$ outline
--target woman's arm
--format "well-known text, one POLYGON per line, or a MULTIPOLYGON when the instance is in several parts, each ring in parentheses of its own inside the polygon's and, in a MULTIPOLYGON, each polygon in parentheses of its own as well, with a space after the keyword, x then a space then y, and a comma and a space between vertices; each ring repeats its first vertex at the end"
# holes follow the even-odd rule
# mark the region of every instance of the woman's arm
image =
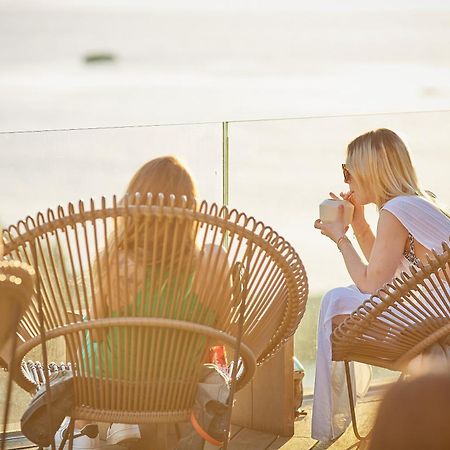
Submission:
POLYGON ((332 192, 330 192, 330 197, 337 200, 343 199, 351 203, 355 207, 351 224, 354 234, 358 241, 358 243, 367 261, 369 261, 375 239, 374 235, 368 223, 365 218, 364 205, 357 203, 352 191, 348 192, 340 192, 340 198, 332 192))
POLYGON ((362 292, 373 293, 387 282, 392 279, 401 260, 408 234, 406 229, 394 215, 387 211, 381 211, 377 229, 377 236, 373 243, 372 251, 367 265, 363 263, 353 246, 350 240, 346 237, 342 239, 346 231, 341 220, 332 224, 327 224, 320 222, 316 222, 316 227, 338 244, 348 271, 354 283, 362 292))
POLYGON ((375 240, 375 237, 369 225, 365 220, 361 223, 352 223, 352 227, 354 234, 357 239, 359 245, 367 261, 369 262, 375 240))

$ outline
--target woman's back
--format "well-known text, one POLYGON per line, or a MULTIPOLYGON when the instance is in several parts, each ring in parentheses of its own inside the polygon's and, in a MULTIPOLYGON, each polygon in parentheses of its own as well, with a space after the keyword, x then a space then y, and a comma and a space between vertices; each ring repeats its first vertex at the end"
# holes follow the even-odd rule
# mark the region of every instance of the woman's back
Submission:
POLYGON ((386 202, 382 209, 388 210, 395 215, 414 237, 418 242, 428 249, 439 249, 443 241, 447 241, 450 235, 450 219, 434 204, 422 196, 408 196, 398 196, 386 202))
POLYGON ((442 250, 442 242, 448 242, 450 235, 450 218, 445 214, 434 204, 426 198, 419 196, 397 196, 384 204, 382 209, 390 212, 398 219, 407 230, 409 235, 409 246, 404 258, 402 258, 398 272, 407 270, 411 264, 417 262, 412 258, 416 257, 420 261, 426 263, 426 254, 434 250, 440 253, 442 250))

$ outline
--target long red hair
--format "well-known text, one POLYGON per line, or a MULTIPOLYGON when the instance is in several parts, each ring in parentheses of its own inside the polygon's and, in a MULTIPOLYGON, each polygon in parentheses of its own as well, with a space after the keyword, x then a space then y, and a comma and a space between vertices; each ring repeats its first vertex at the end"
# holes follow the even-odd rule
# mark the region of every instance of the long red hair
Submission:
MULTIPOLYGON (((141 216, 137 218, 132 213, 127 220, 118 220, 115 231, 108 237, 108 245, 97 263, 98 284, 102 286, 103 299, 99 315, 105 315, 105 310, 116 311, 134 302, 132 293, 141 290, 145 283, 148 269, 165 272, 169 264, 173 264, 192 253, 195 260, 195 232, 192 220, 186 219, 179 221, 166 222, 163 227, 156 217, 141 216)), ((170 196, 175 195, 174 207, 180 207, 184 204, 189 208, 194 208, 196 193, 195 183, 188 171, 176 157, 169 156, 154 159, 144 164, 133 176, 127 188, 125 195, 119 203, 133 206, 137 204, 147 204, 147 195, 152 194, 152 204, 160 205, 159 193, 164 195, 163 206, 170 206, 170 196)))

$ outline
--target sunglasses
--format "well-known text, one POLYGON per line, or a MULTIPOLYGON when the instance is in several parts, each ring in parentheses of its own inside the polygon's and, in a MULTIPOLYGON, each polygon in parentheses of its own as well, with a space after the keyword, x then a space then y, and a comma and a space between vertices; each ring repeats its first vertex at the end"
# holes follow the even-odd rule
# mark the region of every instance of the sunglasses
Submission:
POLYGON ((351 179, 351 175, 349 171, 346 166, 346 164, 342 164, 342 169, 344 180, 345 183, 349 183, 351 179))

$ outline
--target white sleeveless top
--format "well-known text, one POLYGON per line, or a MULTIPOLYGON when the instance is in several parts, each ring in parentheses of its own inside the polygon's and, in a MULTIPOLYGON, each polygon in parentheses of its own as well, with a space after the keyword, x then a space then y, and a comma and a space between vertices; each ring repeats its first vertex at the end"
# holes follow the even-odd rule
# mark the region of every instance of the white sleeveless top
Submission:
MULTIPOLYGON (((389 211, 399 220, 412 236, 417 241, 429 250, 435 249, 440 254, 442 251, 442 242, 448 242, 450 238, 450 219, 444 214, 430 201, 422 197, 416 196, 398 196, 386 202, 382 209, 389 211)), ((398 269, 397 273, 404 270, 408 270, 411 264, 404 256, 401 265, 398 269)))

